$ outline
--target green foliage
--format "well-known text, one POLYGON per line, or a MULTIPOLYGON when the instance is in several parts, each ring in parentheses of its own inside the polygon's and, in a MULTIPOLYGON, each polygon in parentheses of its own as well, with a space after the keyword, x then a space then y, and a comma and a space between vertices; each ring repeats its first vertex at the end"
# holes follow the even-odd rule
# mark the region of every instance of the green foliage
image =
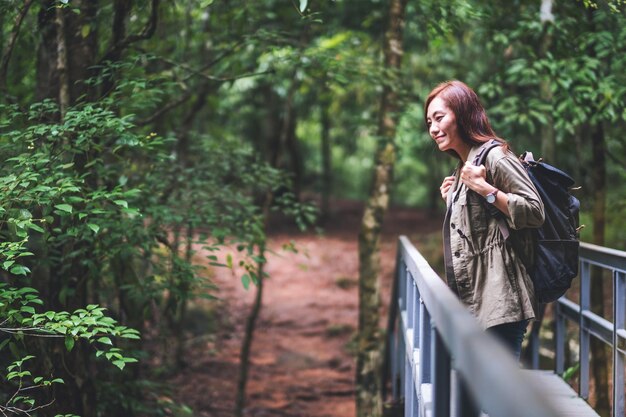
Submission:
MULTIPOLYGON (((381 49, 387 11, 385 2, 353 3, 267 0, 262 2, 193 0, 186 2, 161 2, 154 34, 149 35, 150 1, 133 2, 125 13, 122 2, 94 5, 93 15, 84 2, 54 2, 80 30, 68 31, 71 102, 64 115, 57 106, 59 88, 55 11, 34 1, 18 32, 13 32, 24 2, 0 1, 0 42, 8 69, 1 92, 0 121, 0 306, 2 369, 24 360, 32 375, 52 375, 46 364, 88 357, 79 377, 97 384, 98 414, 106 415, 106 407, 134 414, 161 415, 179 405, 160 402, 146 393, 165 389, 147 378, 126 385, 120 375, 148 365, 132 363, 146 356, 158 357, 164 368, 177 369, 176 346, 182 345, 187 303, 197 297, 213 300, 215 291, 210 269, 224 267, 238 271, 246 289, 258 282, 258 266, 265 264, 266 212, 281 211, 302 227, 314 222, 316 210, 299 202, 305 195, 326 191, 324 178, 331 178, 335 197, 363 199, 367 193, 376 145, 381 88, 394 84, 402 102, 396 141, 398 145, 393 202, 442 210, 437 188, 456 162, 437 151, 425 130, 421 106, 426 93, 439 82, 456 77, 477 89, 498 132, 518 151, 529 149, 539 154, 546 126, 555 128, 556 164, 573 174, 582 187, 584 239, 591 237, 590 132, 602 128, 608 146, 607 244, 619 247, 624 245, 624 141, 621 134, 626 122, 626 34, 622 0, 555 2, 552 23, 539 20, 539 2, 461 0, 408 2, 402 74, 383 71, 381 49), (322 143, 324 134, 329 141, 330 172, 326 172, 322 143), (115 16, 123 16, 124 34, 111 31, 115 16), (7 55, 13 33, 17 34, 15 48, 7 55), (63 357, 52 357, 57 341, 63 357)), ((16 391, 21 377, 13 375, 11 387, 0 391, 7 400, 16 391)), ((39 384, 30 375, 23 373, 24 384, 39 384)), ((66 385, 55 387, 59 394, 71 388, 66 385)), ((180 415, 190 412, 180 404, 180 415)), ((427 241, 428 249, 441 246, 427 241)))
POLYGON ((55 384, 64 384, 63 380, 59 378, 52 379, 39 376, 34 376, 32 372, 28 370, 25 364, 36 357, 29 355, 11 363, 6 369, 6 373, 2 377, 10 387, 14 390, 11 395, 1 401, 0 406, 0 412, 4 415, 21 413, 28 415, 47 405, 38 403, 34 396, 33 392, 46 388, 50 388, 55 384))
POLYGON ((565 370, 562 377, 564 380, 570 382, 576 375, 579 372, 580 368, 580 362, 576 362, 574 365, 565 370))

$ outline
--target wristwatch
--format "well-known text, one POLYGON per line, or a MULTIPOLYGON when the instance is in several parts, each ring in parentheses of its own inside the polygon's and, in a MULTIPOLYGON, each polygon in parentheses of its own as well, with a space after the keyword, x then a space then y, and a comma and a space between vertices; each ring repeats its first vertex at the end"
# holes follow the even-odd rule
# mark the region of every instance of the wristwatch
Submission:
POLYGON ((497 188, 493 191, 491 192, 486 195, 485 198, 488 203, 493 204, 495 203, 497 194, 499 190, 497 188))

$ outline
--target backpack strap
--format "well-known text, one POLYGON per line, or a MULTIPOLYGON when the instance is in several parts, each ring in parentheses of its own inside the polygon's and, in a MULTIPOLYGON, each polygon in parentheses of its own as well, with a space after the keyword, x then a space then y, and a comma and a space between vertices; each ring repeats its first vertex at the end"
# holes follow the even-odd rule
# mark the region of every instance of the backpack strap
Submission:
POLYGON ((474 158, 473 165, 478 166, 483 165, 486 160, 488 153, 494 148, 503 144, 495 139, 493 139, 484 143, 481 147, 479 151, 474 158))
MULTIPOLYGON (((488 153, 494 148, 502 145, 502 143, 494 139, 482 144, 479 151, 474 158, 473 165, 477 166, 484 165, 487 158, 488 153)), ((486 203, 489 214, 496 218, 500 231, 504 239, 506 240, 510 237, 510 232, 507 224, 503 217, 501 212, 496 208, 490 204, 486 203)))

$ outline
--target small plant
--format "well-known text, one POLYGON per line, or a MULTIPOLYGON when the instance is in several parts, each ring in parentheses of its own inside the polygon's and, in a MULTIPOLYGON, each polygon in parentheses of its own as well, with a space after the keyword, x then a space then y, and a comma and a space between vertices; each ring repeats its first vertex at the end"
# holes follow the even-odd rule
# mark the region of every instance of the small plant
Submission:
POLYGON ((564 371, 562 378, 567 382, 570 383, 579 371, 580 369, 580 362, 576 362, 576 363, 564 371))
POLYGON ((348 324, 333 324, 329 326, 328 326, 326 330, 326 335, 329 337, 337 337, 352 333, 354 331, 354 327, 352 325, 348 324))
POLYGON ((335 285, 341 289, 346 290, 356 287, 358 284, 357 280, 353 278, 349 277, 340 277, 335 280, 335 285))

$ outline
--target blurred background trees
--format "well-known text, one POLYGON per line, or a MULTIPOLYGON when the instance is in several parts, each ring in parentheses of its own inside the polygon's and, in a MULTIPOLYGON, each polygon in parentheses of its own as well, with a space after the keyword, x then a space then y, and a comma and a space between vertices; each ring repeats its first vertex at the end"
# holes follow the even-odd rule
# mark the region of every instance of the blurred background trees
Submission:
MULTIPOLYGON (((0 289, 0 369, 8 383, 1 386, 0 407, 27 410, 56 400, 38 413, 97 416, 112 408, 120 415, 152 414, 159 408, 154 376, 180 367, 181 332, 189 299, 211 296, 212 284, 201 264, 233 267, 215 255, 221 245, 235 240, 241 253, 249 255, 243 285, 258 283, 263 259, 258 255, 266 239, 264 201, 272 194, 272 206, 291 214, 300 225, 312 221, 312 211, 298 203, 312 201, 319 206, 321 224, 333 220, 333 200, 340 198, 366 200, 381 136, 378 125, 381 93, 391 82, 397 95, 395 144, 397 149, 390 203, 439 211, 438 185, 454 164, 434 148, 423 125, 422 102, 429 90, 444 79, 462 79, 480 94, 497 131, 519 153, 527 149, 571 173, 581 185, 583 240, 623 249, 625 245, 625 163, 626 25, 622 1, 499 1, 465 0, 408 2, 406 11, 401 72, 391 74, 382 57, 390 4, 381 0, 363 1, 118 0, 102 2, 82 0, 7 0, 0 3, 0 153, 0 218, 2 281, 0 289), (39 387, 34 394, 12 396, 25 384, 39 387), (202 263, 194 255, 193 244, 204 244, 202 263)), ((603 309, 601 285, 594 296, 597 309, 603 309)))

